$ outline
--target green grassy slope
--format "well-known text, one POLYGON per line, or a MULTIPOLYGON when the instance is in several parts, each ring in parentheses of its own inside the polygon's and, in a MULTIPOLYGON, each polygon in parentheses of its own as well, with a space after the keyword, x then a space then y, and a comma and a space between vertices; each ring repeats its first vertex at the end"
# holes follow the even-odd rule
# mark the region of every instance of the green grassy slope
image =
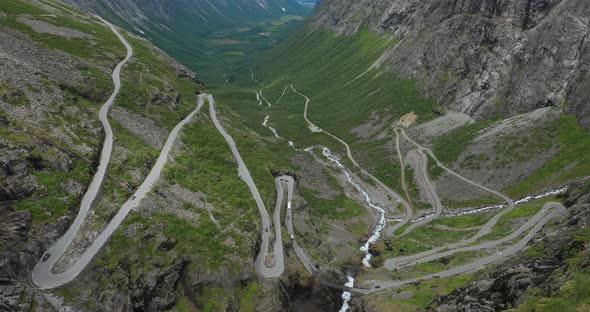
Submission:
POLYGON ((525 179, 507 190, 510 194, 521 195, 530 190, 542 189, 560 186, 571 181, 590 176, 590 157, 588 151, 590 151, 590 136, 578 123, 575 116, 563 113, 557 121, 550 125, 541 125, 537 134, 533 140, 537 141, 536 145, 543 144, 558 148, 558 152, 547 160, 545 164, 533 172, 525 179), (551 131, 546 131, 548 127, 551 131))
MULTIPOLYGON (((183 299, 185 293, 197 294, 189 300, 203 300, 200 295, 222 286, 228 304, 235 301, 246 309, 250 309, 257 287, 256 282, 240 284, 241 280, 253 277, 253 260, 257 243, 259 215, 247 187, 237 175, 237 168, 227 144, 206 116, 208 111, 205 106, 202 112, 184 128, 170 162, 166 166, 160 182, 166 181, 201 195, 219 226, 212 221, 204 204, 192 203, 171 207, 164 204, 154 210, 140 209, 131 213, 87 271, 75 282, 57 290, 70 305, 98 308, 104 298, 97 298, 94 294, 105 292, 107 288, 126 293, 134 285, 144 285, 147 276, 158 270, 174 270, 178 265, 185 276, 208 277, 220 271, 225 280, 218 283, 209 280, 177 290, 179 298, 183 299), (227 286, 227 280, 236 280, 235 290, 227 286), (186 215, 197 216, 191 221, 186 215), (174 214, 165 208, 174 208, 174 214)), ((39 165, 30 171, 39 187, 30 197, 10 203, 12 209, 31 212, 33 222, 29 240, 44 234, 43 227, 67 215, 75 215, 81 196, 68 191, 67 185, 78 183, 82 192, 91 178, 102 139, 97 112, 112 91, 111 70, 124 56, 125 50, 114 34, 97 19, 51 1, 42 1, 58 11, 48 12, 23 0, 5 0, 0 7, 0 31, 13 33, 51 52, 65 53, 73 63, 85 65, 71 68, 71 75, 80 74, 83 78, 79 84, 58 84, 49 73, 38 73, 43 77, 46 89, 60 101, 39 109, 42 119, 20 119, 0 109, 0 141, 27 152, 23 157, 38 159, 39 165), (92 39, 69 39, 57 35, 39 34, 19 19, 23 14, 56 26, 67 27, 93 35, 92 39), (46 159, 61 157, 60 149, 66 149, 80 156, 68 169, 48 165, 46 159), (65 133, 64 137, 53 135, 52 128, 65 133), (41 140, 53 141, 56 146, 50 146, 41 140)), ((131 193, 121 182, 137 187, 143 180, 158 156, 160 147, 151 145, 147 140, 114 116, 119 109, 149 120, 145 127, 150 128, 152 123, 166 134, 196 106, 196 93, 203 88, 190 77, 188 72, 148 42, 121 30, 134 49, 134 56, 121 70, 122 86, 110 116, 115 139, 114 150, 101 198, 93 208, 90 229, 100 231, 131 193)), ((264 158, 252 153, 244 153, 244 158, 256 168, 252 173, 260 184, 260 191, 269 205, 274 202, 274 182, 270 171, 291 169, 279 155, 287 154, 281 151, 264 158)), ((255 150, 256 145, 266 148, 255 133, 242 127, 240 122, 220 102, 218 110, 224 124, 235 137, 240 137, 240 147, 255 150)), ((33 110, 36 100, 29 92, 37 93, 44 90, 17 93, 9 82, 0 81, 0 102, 7 93, 6 107, 33 110)), ((154 188, 151 199, 165 201, 159 192, 169 186, 167 182, 154 188)), ((134 305, 144 299, 131 296, 134 305)), ((4 252, 6 245, 1 244, 0 252, 4 252)), ((179 307, 187 303, 179 299, 179 307)))
MULTIPOLYGON (((293 37, 271 53, 262 67, 258 79, 269 86, 264 94, 270 99, 277 99, 281 93, 285 84, 292 83, 298 90, 311 98, 312 102, 309 108, 309 118, 323 128, 336 134, 346 140, 356 139, 349 131, 356 126, 366 121, 372 112, 387 112, 395 119, 413 110, 421 120, 427 120, 432 118, 431 108, 432 102, 419 96, 413 80, 401 79, 390 73, 381 73, 377 70, 367 71, 388 47, 395 44, 395 40, 363 30, 351 36, 343 36, 324 30, 304 30, 293 37)), ((300 114, 303 109, 300 98, 298 102, 282 101, 272 109, 281 120, 292 118, 293 113, 300 114)), ((287 122, 284 126, 298 127, 287 122)))
MULTIPOLYGON (((66 172, 46 167, 40 168, 33 174, 39 178, 38 183, 48 190, 38 190, 34 195, 15 204, 16 209, 32 211, 34 222, 44 223, 55 220, 77 205, 76 196, 65 192, 64 185, 69 179, 85 185, 92 174, 91 163, 95 156, 82 146, 98 149, 102 139, 82 124, 88 119, 97 120, 98 110, 110 95, 112 84, 110 69, 126 54, 124 47, 113 33, 99 20, 78 12, 57 2, 45 2, 57 11, 48 12, 24 0, 5 0, 0 8, 0 12, 7 16, 0 18, 0 27, 18 31, 41 47, 66 53, 70 56, 74 64, 84 64, 71 69, 84 77, 84 81, 76 86, 52 81, 52 77, 44 73, 38 74, 45 78, 45 91, 28 88, 31 93, 44 92, 55 93, 54 88, 60 89, 64 103, 53 103, 55 112, 48 115, 50 119, 34 120, 19 120, 8 117, 9 126, 3 129, 3 137, 16 144, 25 146, 37 140, 49 140, 58 146, 82 156, 72 169, 66 172), (63 36, 36 32, 19 18, 25 16, 57 26, 69 28, 89 34, 92 38, 67 38, 63 36), (71 142, 51 134, 53 127, 65 132, 75 130, 71 142)), ((149 42, 124 34, 134 49, 134 56, 122 71, 122 87, 114 105, 154 120, 156 125, 169 130, 183 117, 195 107, 196 91, 201 87, 190 78, 182 77, 172 65, 173 61, 156 49, 149 42), (156 95, 167 96, 171 99, 160 103, 153 103, 156 95)), ((132 135, 113 121, 115 137, 120 142, 125 142, 130 153, 114 160, 108 171, 110 179, 105 186, 108 198, 111 191, 118 194, 118 200, 123 200, 129 193, 113 183, 129 180, 130 173, 137 169, 145 176, 158 154, 142 140, 132 135)), ((50 146, 46 152, 39 147, 37 152, 39 158, 58 152, 55 147, 50 146)), ((33 104, 28 99, 22 103, 14 103, 26 107, 33 104)), ((2 83, 3 88, 8 88, 8 83, 2 83)))
POLYGON ((302 25, 306 16, 311 12, 311 8, 303 6, 292 0, 278 0, 268 1, 269 9, 264 9, 254 1, 247 1, 243 3, 232 1, 211 4, 207 1, 172 1, 156 3, 146 1, 139 4, 140 11, 133 11, 134 6, 125 4, 121 5, 115 0, 100 0, 98 1, 79 1, 78 5, 84 9, 90 9, 118 25, 136 34, 149 39, 181 63, 195 71, 209 84, 222 84, 236 80, 235 76, 246 72, 252 65, 253 60, 258 58, 258 54, 271 48, 295 28, 302 25))
POLYGON ((392 187, 397 188, 399 184, 400 168, 394 153, 387 144, 392 137, 388 131, 384 140, 376 141, 362 140, 349 131, 366 122, 372 114, 380 115, 387 131, 390 125, 403 115, 413 111, 418 115, 419 121, 433 119, 432 101, 418 95, 415 81, 400 78, 393 74, 369 69, 387 48, 395 44, 395 40, 363 30, 353 36, 344 36, 320 29, 313 31, 305 28, 259 59, 260 66, 254 69, 255 78, 262 83, 264 87, 253 81, 241 79, 234 85, 215 88, 211 91, 244 117, 245 123, 263 135, 271 134, 260 125, 266 115, 270 116, 270 125, 276 128, 281 135, 301 147, 319 144, 330 147, 334 152, 344 153, 342 145, 325 134, 310 132, 303 118, 305 99, 290 89, 282 96, 286 84, 293 84, 296 89, 308 96, 311 100, 308 110, 308 119, 352 144, 355 156, 360 163, 392 187), (273 104, 270 109, 265 104, 258 107, 254 91, 262 88, 264 96, 273 104))

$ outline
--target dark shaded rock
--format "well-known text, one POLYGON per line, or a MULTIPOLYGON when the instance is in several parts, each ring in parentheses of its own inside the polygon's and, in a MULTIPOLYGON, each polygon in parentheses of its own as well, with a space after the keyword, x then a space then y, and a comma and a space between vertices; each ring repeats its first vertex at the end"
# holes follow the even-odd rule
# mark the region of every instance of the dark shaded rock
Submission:
POLYGON ((342 303, 340 290, 324 286, 315 279, 310 277, 300 276, 308 273, 298 272, 291 276, 287 282, 280 282, 284 292, 283 294, 285 305, 288 311, 338 311, 342 303))
POLYGON ((23 177, 8 177, 0 182, 0 201, 4 201, 17 200, 25 198, 33 194, 37 187, 36 180, 35 176, 25 176, 23 177))
POLYGON ((25 288, 18 286, 13 286, 10 281, 0 279, 0 311, 11 312, 31 311, 31 303, 26 301, 21 300, 24 297, 29 297, 25 288))
POLYGON ((167 239, 159 244, 158 246, 158 250, 166 251, 170 251, 176 244, 176 240, 174 239, 167 239))

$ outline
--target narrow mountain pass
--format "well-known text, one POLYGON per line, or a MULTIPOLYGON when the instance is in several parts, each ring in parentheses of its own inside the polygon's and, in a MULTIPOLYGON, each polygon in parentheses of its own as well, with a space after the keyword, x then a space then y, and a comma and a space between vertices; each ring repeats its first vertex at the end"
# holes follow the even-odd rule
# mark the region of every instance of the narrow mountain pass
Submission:
MULTIPOLYGON (((488 249, 510 241, 522 235, 527 230, 531 229, 522 239, 498 252, 488 256, 480 258, 466 264, 440 272, 419 277, 393 281, 373 280, 366 281, 361 284, 362 288, 354 287, 352 283, 347 282, 346 285, 340 285, 324 279, 319 272, 317 268, 306 254, 297 243, 297 238, 293 228, 293 216, 291 207, 294 184, 293 178, 288 176, 281 176, 276 179, 287 183, 288 188, 287 209, 285 221, 287 232, 291 239, 293 248, 297 256, 311 275, 317 278, 323 285, 343 290, 345 293, 343 297, 347 295, 346 293, 363 294, 368 294, 425 280, 438 277, 447 277, 465 273, 481 269, 486 265, 506 258, 525 248, 527 244, 540 229, 548 222, 553 219, 563 215, 565 208, 562 204, 555 202, 549 202, 544 205, 543 209, 530 219, 518 229, 506 237, 496 241, 483 243, 478 245, 465 247, 460 250, 461 251, 488 249), (366 287, 371 285, 371 289, 366 287)), ((436 255, 422 258, 420 261, 405 264, 404 266, 427 262, 459 251, 447 251, 442 256, 436 255)), ((282 186, 277 182, 277 195, 283 192, 282 186)))
POLYGON ((411 206, 403 197, 386 185, 380 180, 360 166, 353 157, 351 149, 347 142, 343 141, 343 140, 319 127, 308 119, 308 109, 310 101, 309 97, 299 91, 290 83, 290 88, 296 93, 305 99, 305 104, 303 116, 311 131, 323 132, 340 143, 345 147, 347 156, 348 158, 359 171, 370 178, 382 188, 387 191, 387 193, 404 207, 405 211, 405 215, 399 223, 387 228, 387 232, 384 234, 388 235, 409 222, 413 213, 411 206))
MULTIPOLYGON (((562 217, 567 210, 561 203, 553 202, 547 202, 543 208, 545 210, 554 209, 551 213, 544 215, 529 232, 526 236, 514 244, 507 247, 498 252, 488 256, 483 257, 462 265, 439 272, 426 275, 410 279, 390 281, 384 280, 368 280, 363 282, 362 286, 372 288, 359 289, 359 293, 368 294, 388 289, 402 286, 434 278, 443 278, 479 270, 483 269, 487 265, 509 257, 524 249, 532 239, 536 233, 540 231, 545 224, 555 218, 562 217)), ((487 248, 485 245, 479 249, 487 248)))
POLYGON ((421 161, 421 165, 420 166, 422 175, 431 198, 435 209, 434 213, 427 216, 421 220, 414 222, 407 228, 404 231, 400 236, 406 235, 417 227, 422 226, 439 217, 440 217, 443 211, 443 206, 441 201, 428 175, 428 159, 422 148, 418 148, 417 151, 421 161))

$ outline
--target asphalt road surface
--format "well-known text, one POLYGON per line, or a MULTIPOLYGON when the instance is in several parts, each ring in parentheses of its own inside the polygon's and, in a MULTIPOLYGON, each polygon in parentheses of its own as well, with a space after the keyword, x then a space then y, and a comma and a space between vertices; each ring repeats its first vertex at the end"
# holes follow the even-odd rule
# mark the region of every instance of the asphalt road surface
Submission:
POLYGON ((260 251, 255 261, 255 269, 260 275, 266 278, 278 277, 284 272, 284 266, 282 252, 282 242, 281 245, 280 257, 275 257, 273 266, 269 267, 266 265, 268 257, 273 257, 269 253, 270 220, 266 208, 262 199, 246 165, 243 160, 237 148, 234 139, 225 130, 220 123, 217 117, 215 107, 215 101, 212 95, 206 95, 209 102, 210 115, 214 125, 227 142, 238 165, 238 170, 240 178, 247 184, 259 210, 262 222, 260 251))
POLYGON ((184 125, 190 121, 203 105, 203 98, 199 96, 197 108, 185 118, 173 129, 163 147, 157 161, 144 181, 133 195, 121 207, 119 211, 100 234, 73 265, 62 273, 54 274, 51 269, 64 253, 71 243, 74 237, 80 228, 93 201, 104 180, 104 173, 108 164, 112 150, 112 131, 108 122, 108 113, 120 87, 120 68, 132 57, 132 50, 130 46, 113 25, 103 20, 127 48, 127 56, 122 62, 118 64, 113 73, 113 80, 115 84, 115 90, 109 99, 101 109, 99 116, 103 124, 107 138, 101 154, 100 164, 96 174, 84 197, 80 210, 74 222, 63 237, 52 246, 34 268, 32 272, 32 281, 39 287, 45 289, 57 287, 69 282, 79 275, 82 271, 105 244, 119 226, 130 211, 135 208, 150 190, 159 177, 177 137, 184 125))
POLYGON ((78 214, 67 232, 48 250, 49 256, 45 262, 40 261, 33 271, 33 281, 40 287, 47 286, 46 288, 58 286, 58 285, 53 286, 57 280, 51 277, 50 269, 59 259, 71 243, 78 232, 93 202, 97 196, 104 182, 107 168, 112 154, 113 144, 113 134, 112 129, 108 120, 108 114, 120 89, 120 73, 122 66, 129 61, 133 54, 132 46, 124 39, 113 25, 99 17, 116 35, 126 48, 127 52, 126 58, 116 66, 112 74, 112 78, 114 85, 114 89, 108 100, 104 103, 99 112, 99 118, 105 133, 105 138, 98 166, 96 172, 83 197, 78 214))
MULTIPOLYGON (((293 219, 292 210, 288 208, 285 221, 288 235, 291 239, 295 252, 310 274, 319 279, 321 283, 328 286, 346 290, 358 294, 368 294, 429 279, 447 277, 477 270, 482 268, 486 265, 508 257, 523 249, 538 231, 550 220, 564 214, 565 208, 562 204, 555 202, 549 202, 534 216, 516 230, 505 237, 492 241, 487 241, 474 245, 470 245, 487 234, 500 218, 514 208, 514 202, 507 196, 463 177, 445 166, 439 161, 431 150, 420 145, 408 137, 403 129, 396 129, 396 135, 398 130, 403 134, 405 138, 416 146, 422 161, 421 165, 426 184, 435 205, 435 214, 410 226, 402 235, 406 234, 416 227, 436 219, 442 214, 443 206, 427 174, 427 153, 431 156, 441 168, 469 184, 487 191, 507 201, 507 207, 488 221, 475 235, 468 239, 420 253, 414 255, 387 260, 385 266, 391 268, 414 265, 438 259, 458 252, 488 249, 502 245, 516 239, 530 229, 528 233, 517 242, 491 255, 479 258, 469 263, 435 273, 415 278, 400 280, 370 280, 362 283, 363 288, 349 288, 327 281, 321 277, 318 270, 304 251, 298 246, 292 223, 293 219)), ((379 180, 361 168, 354 159, 347 143, 312 123, 307 117, 309 98, 290 85, 293 91, 304 97, 306 101, 304 113, 304 117, 312 131, 322 131, 343 144, 346 148, 348 158, 365 174, 387 189, 379 180)), ((411 207, 401 196, 390 190, 395 196, 406 208, 407 213, 405 218, 394 227, 391 233, 396 229, 408 222, 411 217, 411 207)), ((287 181, 290 193, 292 192, 293 180, 287 181)), ((288 202, 288 207, 292 206, 292 197, 289 193, 288 202)), ((277 194, 282 193, 282 188, 277 187, 277 194)))
MULTIPOLYGON (((417 261, 404 265, 412 265, 433 260, 442 257, 461 251, 471 251, 491 248, 510 241, 517 238, 523 234, 526 230, 531 229, 521 240, 491 255, 477 259, 469 263, 436 273, 425 275, 420 277, 402 280, 369 280, 362 283, 362 285, 371 285, 372 288, 349 288, 326 280, 320 275, 319 271, 304 251, 297 245, 296 238, 292 223, 293 219, 292 209, 287 209, 285 221, 288 235, 292 238, 292 244, 297 256, 311 275, 319 279, 321 283, 327 286, 344 290, 357 294, 368 294, 425 280, 439 277, 442 278, 465 273, 481 269, 486 265, 513 255, 519 251, 525 248, 527 244, 533 237, 544 225, 544 224, 552 219, 563 215, 565 211, 565 207, 561 204, 556 202, 548 202, 544 206, 534 217, 530 219, 518 229, 507 236, 498 240, 485 242, 478 245, 468 246, 462 248, 424 257, 417 261)), ((285 181, 287 184, 289 193, 288 198, 288 207, 292 205, 292 195, 294 184, 292 178, 285 181)), ((277 189, 277 194, 283 192, 282 187, 277 189)), ((279 178, 285 179, 287 177, 284 176, 279 178)))
POLYGON ((428 168, 427 157, 423 150, 420 147, 417 151, 421 159, 421 169, 424 181, 429 192, 435 208, 435 212, 431 215, 424 219, 414 223, 409 226, 400 236, 406 235, 418 226, 422 226, 433 220, 441 216, 443 210, 443 206, 441 201, 428 175, 428 168))
POLYGON ((307 115, 310 99, 304 94, 296 90, 292 84, 290 84, 291 89, 296 93, 305 99, 304 118, 310 127, 312 129, 316 129, 326 134, 342 144, 346 150, 347 157, 362 174, 369 177, 383 189, 393 198, 400 202, 405 209, 405 215, 400 222, 388 227, 384 231, 386 236, 392 236, 392 233, 405 224, 410 221, 413 212, 409 203, 401 196, 359 165, 354 158, 352 154, 351 149, 347 142, 328 132, 319 127, 309 120, 307 115))
MULTIPOLYGON (((527 235, 516 243, 500 251, 488 256, 480 258, 469 263, 439 272, 411 279, 391 281, 371 280, 365 281, 362 285, 370 285, 374 288, 368 289, 358 289, 358 293, 368 294, 390 288, 399 287, 404 285, 434 278, 443 278, 474 271, 484 268, 487 265, 500 260, 511 256, 525 248, 528 243, 539 230, 543 227, 545 223, 554 218, 561 216, 565 213, 565 208, 562 204, 555 202, 547 202, 542 210, 548 210, 551 208, 556 208, 551 213, 547 214, 531 229, 527 235)), ((478 249, 483 249, 488 247, 482 247, 478 249)))

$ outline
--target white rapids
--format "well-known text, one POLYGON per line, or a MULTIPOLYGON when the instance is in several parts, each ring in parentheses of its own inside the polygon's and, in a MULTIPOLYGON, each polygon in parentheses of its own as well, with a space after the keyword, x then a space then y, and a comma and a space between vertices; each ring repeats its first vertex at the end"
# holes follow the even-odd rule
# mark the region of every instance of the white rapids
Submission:
POLYGON ((276 129, 268 125, 268 123, 270 118, 271 117, 267 115, 264 119, 262 125, 270 130, 277 139, 281 139, 281 138, 278 133, 276 129))
MULTIPOLYGON (((341 308, 338 312, 346 312, 350 309, 349 302, 352 297, 352 295, 349 291, 344 291, 342 295, 343 303, 341 308)), ((349 275, 347 277, 348 281, 344 285, 344 286, 352 288, 354 287, 354 278, 349 275)))
POLYGON ((380 207, 373 203, 368 193, 359 183, 355 181, 348 169, 338 160, 336 158, 332 157, 331 152, 328 148, 324 147, 322 150, 322 154, 329 160, 337 166, 346 176, 350 184, 360 193, 361 193, 366 204, 372 208, 378 211, 380 215, 379 221, 373 230, 372 234, 364 245, 360 247, 360 250, 364 252, 365 256, 362 261, 363 265, 367 267, 371 267, 370 261, 372 257, 371 253, 369 251, 369 247, 373 244, 378 241, 381 236, 381 233, 386 224, 385 211, 382 207, 380 207))
MULTIPOLYGON (((442 214, 442 217, 453 217, 481 213, 485 212, 499 209, 504 208, 508 205, 505 204, 500 204, 496 205, 493 205, 482 207, 477 208, 464 211, 452 213, 446 213, 442 214)), ((513 202, 516 205, 526 203, 530 201, 543 198, 549 196, 565 193, 568 189, 567 187, 563 187, 563 188, 552 190, 536 195, 531 195, 527 196, 513 202)), ((427 214, 418 218, 410 221, 413 223, 421 221, 431 216, 433 214, 427 214)), ((387 221, 390 222, 398 222, 402 220, 401 218, 388 218, 387 221)))

